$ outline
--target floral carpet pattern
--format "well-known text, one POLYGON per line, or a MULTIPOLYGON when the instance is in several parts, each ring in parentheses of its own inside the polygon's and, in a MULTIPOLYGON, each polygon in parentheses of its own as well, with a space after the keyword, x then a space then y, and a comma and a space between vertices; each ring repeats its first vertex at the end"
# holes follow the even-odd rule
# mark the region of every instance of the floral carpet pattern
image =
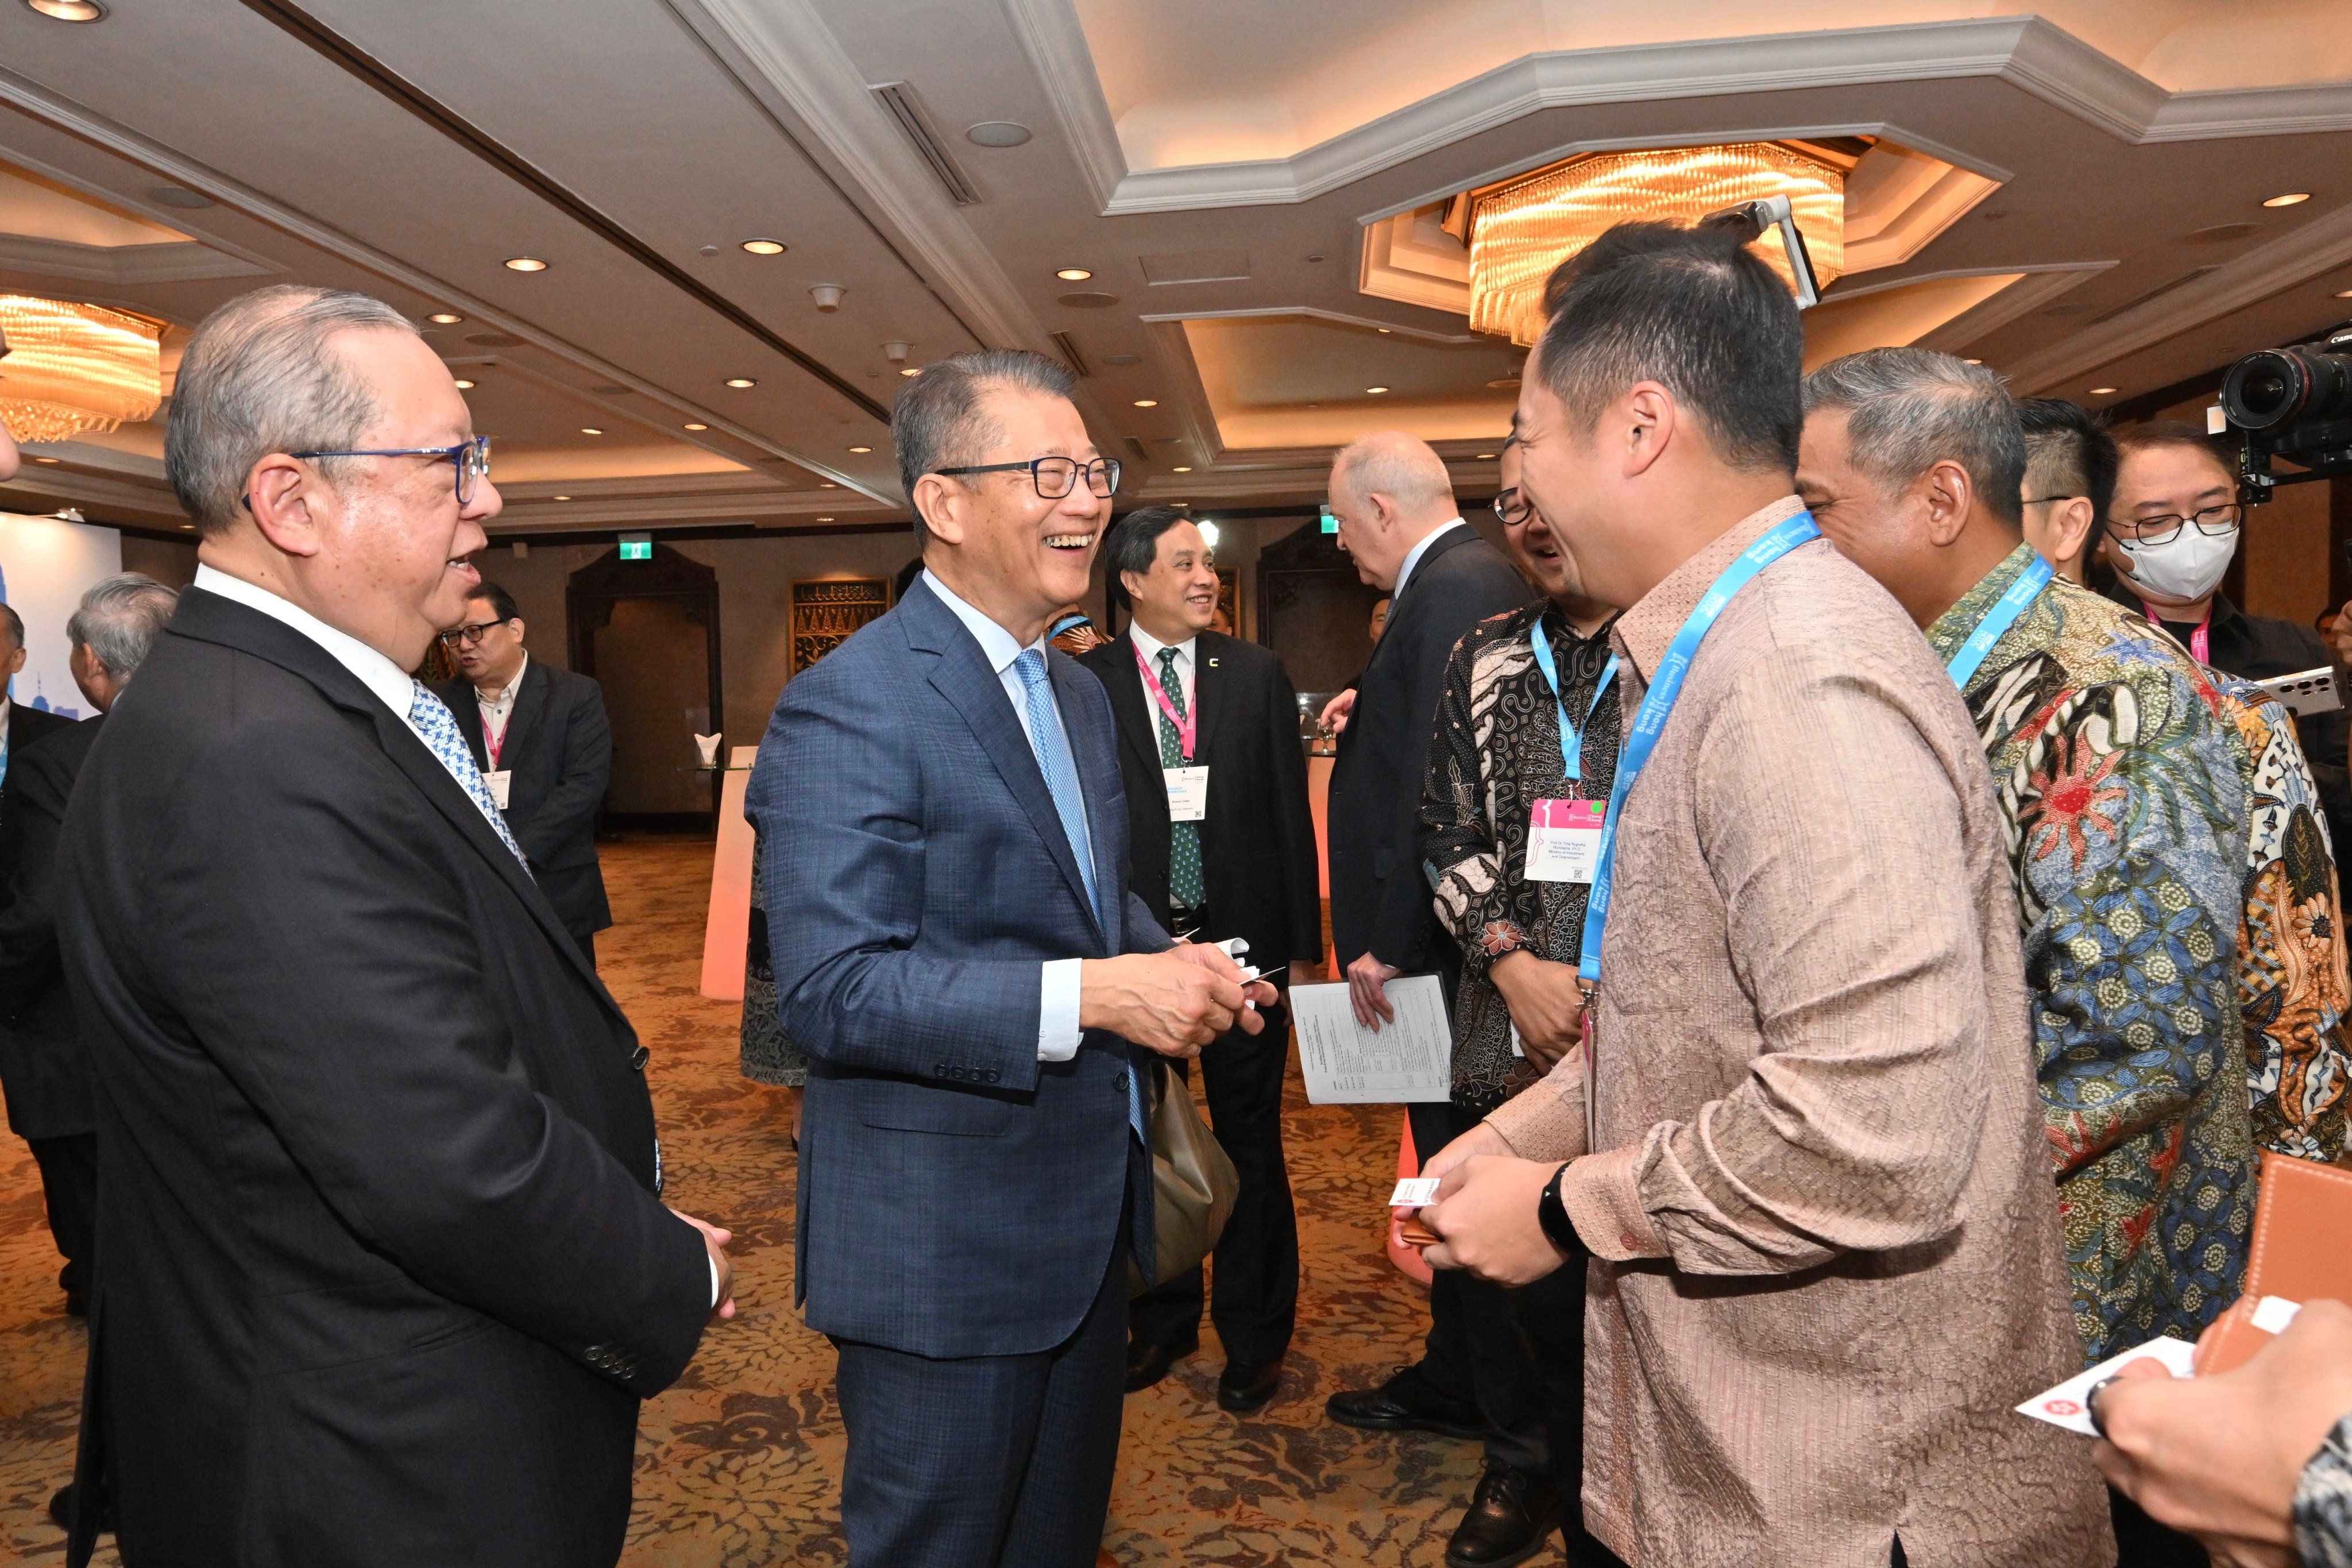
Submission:
MULTIPOLYGON (((598 938, 602 973, 653 1052, 649 1068, 673 1204, 735 1230, 737 1321, 713 1326, 681 1383, 646 1405, 641 1425, 627 1568, 725 1568, 846 1563, 836 1510, 844 1436, 832 1390, 833 1350, 801 1323, 791 1299, 794 1166, 785 1096, 738 1072, 739 1007, 696 993, 711 855, 709 840, 650 837, 601 847, 617 926, 598 938)), ((1245 1568, 1296 1564, 1435 1565, 1480 1470, 1478 1445, 1415 1435, 1363 1434, 1326 1422, 1321 1405, 1332 1392, 1371 1385, 1416 1355, 1426 1326, 1425 1291, 1392 1269, 1381 1249, 1382 1200, 1395 1167, 1396 1109, 1307 1106, 1293 1061, 1286 1129, 1303 1249, 1299 1329, 1275 1401, 1253 1418, 1235 1420, 1213 1403, 1222 1357, 1204 1321, 1202 1350, 1157 1387, 1130 1397, 1105 1547, 1121 1565, 1195 1564, 1245 1568)), ((0 1561, 62 1562, 64 1541, 44 1512, 49 1494, 70 1475, 84 1351, 82 1325, 65 1317, 33 1160, 13 1138, 0 1141, 0 1561)), ((1538 1563, 1560 1562, 1556 1543, 1538 1563)))

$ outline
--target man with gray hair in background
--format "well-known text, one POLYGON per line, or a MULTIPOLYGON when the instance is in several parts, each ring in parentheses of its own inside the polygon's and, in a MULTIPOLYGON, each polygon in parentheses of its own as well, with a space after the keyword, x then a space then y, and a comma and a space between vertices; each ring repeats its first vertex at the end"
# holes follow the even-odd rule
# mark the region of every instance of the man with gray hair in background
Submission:
POLYGON ((715 1309, 729 1313, 726 1234, 666 1207, 643 1047, 532 879, 446 706, 408 673, 463 612, 499 498, 460 390, 406 316, 362 294, 283 285, 235 299, 200 323, 181 361, 165 441, 167 476, 200 533, 196 576, 90 754, 62 838, 57 928, 98 1089, 100 1257, 68 1563, 89 1560, 103 1479, 126 1563, 270 1567, 369 1562, 603 1568, 617 1560, 628 1521, 638 1404, 680 1374, 715 1309))
MULTIPOLYGON (((1930 350, 1889 347, 1836 359, 1808 376, 1798 487, 1825 535, 1896 597, 1945 662, 1977 722, 2009 837, 2045 1124, 2056 1173, 2076 1325, 2087 1365, 2167 1332, 2192 1342, 2242 1289, 2256 1173, 2240 1047, 2238 957, 2249 805, 2220 696, 2191 658, 2137 616, 2062 577, 2020 531, 2026 443, 2015 407, 1991 372, 1930 350)), ((2195 1563, 2202 1549, 2156 1524, 2117 1493, 2114 1519, 2126 1563, 2195 1563)))
POLYGON ((102 728, 103 717, 171 615, 177 595, 142 574, 125 573, 103 580, 87 592, 68 625, 71 673, 99 717, 81 723, 61 722, 55 731, 18 749, 0 795, 0 1087, 5 1087, 9 1126, 30 1147, 41 1173, 48 1223, 64 1264, 59 1279, 68 1315, 85 1315, 95 1222, 97 1173, 92 1082, 59 963, 51 889, 58 842, 74 783, 102 728))

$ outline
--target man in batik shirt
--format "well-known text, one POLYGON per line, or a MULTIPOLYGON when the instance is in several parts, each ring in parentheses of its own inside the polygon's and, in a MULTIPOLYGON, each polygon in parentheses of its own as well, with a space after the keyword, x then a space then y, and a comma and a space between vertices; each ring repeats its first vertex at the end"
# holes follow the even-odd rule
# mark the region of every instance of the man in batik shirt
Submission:
MULTIPOLYGON (((2338 885, 2318 789, 2291 716, 2274 697, 2252 682, 2207 668, 2233 732, 2251 812, 2239 981, 2254 1144, 2290 1156, 2330 1162, 2344 1157, 2352 1107, 2352 1064, 2340 1028, 2348 995, 2338 885)), ((2028 457, 2021 500, 2026 538, 2064 580, 2084 584, 2083 562, 2099 555, 2105 518, 2113 506, 2119 464, 2115 441, 2089 412, 2063 399, 2038 398, 2019 403, 2028 457)))
POLYGON ((1895 595, 1953 670, 1983 741, 2010 834, 2046 1123, 2059 1184, 2077 1322, 2087 1363, 2168 1331, 2193 1340, 2241 1289, 2254 1196, 2253 1152, 2240 1048, 2238 967, 2250 806, 2233 734, 2219 693, 2200 668, 2138 617, 2051 574, 2019 531, 2023 441, 2011 401, 1990 372, 1929 351, 1890 348, 1836 360, 1810 375, 1800 488, 1826 535, 1895 595))

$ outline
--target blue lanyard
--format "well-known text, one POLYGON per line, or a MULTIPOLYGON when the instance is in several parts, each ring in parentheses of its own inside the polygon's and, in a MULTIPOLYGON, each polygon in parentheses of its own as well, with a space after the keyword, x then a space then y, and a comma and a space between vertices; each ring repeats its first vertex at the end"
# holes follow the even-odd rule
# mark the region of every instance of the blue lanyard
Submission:
POLYGON ((1958 687, 1963 691, 1994 646, 2039 596, 2055 574, 2049 562, 2037 554, 1949 659, 1948 669, 1958 687))
POLYGON ((1597 984, 1601 971, 1601 948, 1612 887, 1614 847, 1625 800, 1648 761, 1674 706, 1698 646, 1731 600, 1761 571, 1792 549, 1820 536, 1810 511, 1800 511, 1765 532, 1726 569, 1695 607, 1669 645, 1622 744, 1603 826, 1583 931, 1579 975, 1588 986, 1597 984))
POLYGON ((1566 710, 1549 637, 1540 616, 1529 631, 1534 659, 1552 692, 1559 713, 1559 736, 1567 780, 1581 782, 1580 755, 1583 731, 1590 727, 1592 715, 1617 672, 1618 659, 1613 651, 1606 663, 1588 708, 1583 727, 1571 724, 1566 710))

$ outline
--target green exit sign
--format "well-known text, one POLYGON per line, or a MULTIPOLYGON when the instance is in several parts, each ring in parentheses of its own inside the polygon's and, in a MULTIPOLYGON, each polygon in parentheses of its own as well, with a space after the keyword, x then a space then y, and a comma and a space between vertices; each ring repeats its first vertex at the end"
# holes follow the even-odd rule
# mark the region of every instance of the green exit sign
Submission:
POLYGON ((1326 534, 1337 534, 1339 531, 1339 520, 1331 511, 1327 509, 1321 512, 1321 531, 1326 534))
POLYGON ((623 561, 650 561, 652 554, 652 542, 649 534, 621 535, 618 542, 618 558, 623 561))

